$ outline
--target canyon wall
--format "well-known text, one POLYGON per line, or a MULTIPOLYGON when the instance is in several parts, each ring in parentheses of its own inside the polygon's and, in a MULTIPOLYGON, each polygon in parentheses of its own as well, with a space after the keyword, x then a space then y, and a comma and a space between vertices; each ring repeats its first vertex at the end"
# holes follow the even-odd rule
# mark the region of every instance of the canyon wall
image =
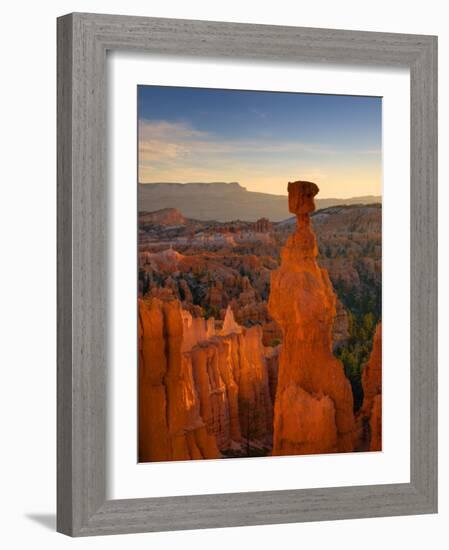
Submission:
POLYGON ((316 260, 318 252, 316 239, 310 224, 310 213, 315 210, 314 197, 318 192, 318 187, 312 182, 294 182, 288 184, 289 210, 296 215, 296 232, 288 238, 282 250, 280 267, 271 273, 271 288, 268 305, 270 314, 281 328, 283 336, 279 360, 279 370, 274 411, 273 455, 285 455, 353 451, 355 432, 351 385, 345 376, 342 363, 336 359, 332 352, 333 341, 332 333, 337 310, 337 300, 326 270, 320 268, 316 260))
POLYGON ((243 449, 254 446, 265 449, 265 455, 271 447, 273 410, 267 361, 274 362, 273 348, 265 348, 262 343, 262 329, 258 325, 247 329, 237 324, 229 306, 221 329, 216 329, 214 319, 196 318, 182 308, 179 300, 153 297, 139 301, 139 457, 140 462, 216 458, 231 453, 244 453, 243 449))

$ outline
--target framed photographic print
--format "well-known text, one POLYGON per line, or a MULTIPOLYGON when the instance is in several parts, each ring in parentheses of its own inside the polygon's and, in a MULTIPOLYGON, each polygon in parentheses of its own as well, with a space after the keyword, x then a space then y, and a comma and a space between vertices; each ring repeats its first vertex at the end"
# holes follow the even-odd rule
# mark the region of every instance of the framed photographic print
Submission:
POLYGON ((58 531, 76 536, 430 513, 437 511, 437 279, 437 187, 437 37, 71 13, 58 20, 58 531))

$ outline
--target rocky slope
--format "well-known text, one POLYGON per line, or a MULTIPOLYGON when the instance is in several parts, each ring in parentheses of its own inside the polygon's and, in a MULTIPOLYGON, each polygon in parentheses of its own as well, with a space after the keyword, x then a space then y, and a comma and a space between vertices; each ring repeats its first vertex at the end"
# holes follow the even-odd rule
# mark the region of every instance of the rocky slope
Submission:
POLYGON ((310 225, 310 213, 315 209, 314 198, 319 188, 311 182, 289 182, 289 210, 296 215, 297 223, 296 232, 288 238, 281 252, 281 263, 279 268, 271 273, 271 287, 268 305, 269 311, 282 330, 282 346, 279 359, 279 371, 274 414, 273 455, 282 455, 352 451, 354 447, 354 433, 353 398, 350 384, 345 376, 342 363, 336 359, 332 352, 332 333, 336 311, 337 299, 326 271, 320 268, 317 262, 318 249, 316 239, 310 225))

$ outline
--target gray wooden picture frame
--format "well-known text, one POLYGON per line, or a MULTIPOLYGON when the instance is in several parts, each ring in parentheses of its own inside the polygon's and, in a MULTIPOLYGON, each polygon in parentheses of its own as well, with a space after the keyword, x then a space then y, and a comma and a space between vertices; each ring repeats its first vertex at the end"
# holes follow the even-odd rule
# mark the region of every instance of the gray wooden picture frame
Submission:
POLYGON ((58 410, 57 530, 74 536, 221 527, 431 513, 437 512, 437 37, 430 36, 334 30, 74 13, 58 18, 58 410), (131 50, 150 53, 221 58, 240 58, 278 61, 400 66, 409 68, 411 76, 411 463, 411 483, 362 486, 118 500, 106 500, 106 389, 108 359, 107 350, 107 252, 108 238, 106 158, 106 54, 108 50, 131 50))

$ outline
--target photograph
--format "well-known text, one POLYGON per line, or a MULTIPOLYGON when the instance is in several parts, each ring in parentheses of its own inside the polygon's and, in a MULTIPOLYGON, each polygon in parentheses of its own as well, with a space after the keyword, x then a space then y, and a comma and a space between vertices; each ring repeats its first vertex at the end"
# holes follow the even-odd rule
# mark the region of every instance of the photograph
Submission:
POLYGON ((155 462, 373 451, 382 451, 382 205, 382 97, 375 97, 158 86, 137 86, 138 148, 138 462, 155 462))
POLYGON ((310 550, 378 550, 397 541, 408 550, 441 549, 449 525, 449 483, 443 467, 449 460, 448 428, 449 349, 446 345, 449 268, 443 235, 449 234, 449 185, 437 185, 449 180, 448 162, 449 122, 445 99, 449 92, 449 41, 444 3, 430 0, 420 10, 381 0, 371 10, 355 0, 319 3, 225 1, 112 2, 59 0, 54 2, 8 2, 3 8, 2 40, 4 85, 0 87, 2 155, 2 370, 2 539, 4 549, 87 550, 121 549, 182 550, 272 550, 295 543, 310 550))

